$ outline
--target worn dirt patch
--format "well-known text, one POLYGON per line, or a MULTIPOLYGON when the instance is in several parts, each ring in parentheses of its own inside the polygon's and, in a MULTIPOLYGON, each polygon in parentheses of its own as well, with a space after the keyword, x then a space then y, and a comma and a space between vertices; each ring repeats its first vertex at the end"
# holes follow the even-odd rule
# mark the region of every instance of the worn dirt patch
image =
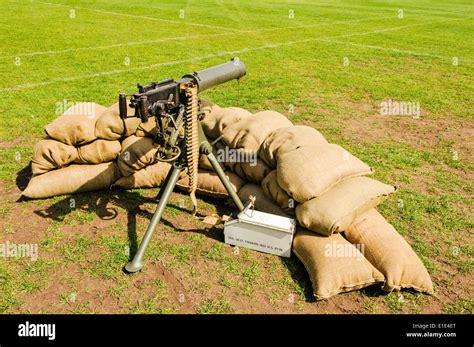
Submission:
POLYGON ((343 131, 345 135, 354 140, 364 143, 383 142, 383 141, 392 140, 403 142, 411 145, 416 148, 434 150, 442 143, 453 144, 453 149, 458 151, 460 157, 469 158, 473 158, 474 144, 474 122, 464 119, 432 119, 423 117, 416 119, 412 117, 400 116, 386 116, 375 114, 366 114, 359 117, 352 117, 345 120, 346 125, 343 131))

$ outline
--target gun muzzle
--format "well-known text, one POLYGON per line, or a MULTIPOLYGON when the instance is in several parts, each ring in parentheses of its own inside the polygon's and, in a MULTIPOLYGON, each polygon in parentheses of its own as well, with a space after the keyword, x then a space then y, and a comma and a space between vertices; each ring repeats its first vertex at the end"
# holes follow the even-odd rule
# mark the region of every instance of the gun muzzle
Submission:
POLYGON ((243 62, 237 58, 232 58, 230 62, 219 65, 183 76, 183 80, 189 78, 194 80, 194 81, 198 86, 198 91, 201 92, 217 85, 227 82, 231 80, 238 79, 246 75, 246 71, 245 66, 243 62))

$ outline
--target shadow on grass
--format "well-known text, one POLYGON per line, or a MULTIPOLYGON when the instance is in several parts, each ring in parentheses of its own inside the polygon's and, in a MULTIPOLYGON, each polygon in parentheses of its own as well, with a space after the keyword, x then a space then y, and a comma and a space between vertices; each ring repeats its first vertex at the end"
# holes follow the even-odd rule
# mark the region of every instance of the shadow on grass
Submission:
POLYGON ((311 282, 309 276, 302 263, 294 254, 291 258, 281 258, 283 264, 288 270, 293 280, 300 289, 301 290, 306 302, 316 302, 315 296, 314 298, 313 293, 311 282))
MULTIPOLYGON (((127 232, 129 240, 131 259, 135 254, 139 245, 136 228, 137 220, 137 215, 149 220, 153 217, 153 212, 147 211, 143 205, 152 203, 158 206, 158 202, 157 198, 143 196, 140 192, 127 190, 117 187, 109 190, 97 191, 67 195, 60 200, 45 208, 35 210, 34 213, 43 218, 47 218, 56 221, 63 221, 67 215, 76 210, 80 210, 87 213, 95 213, 100 219, 107 220, 112 220, 116 218, 119 212, 116 207, 122 208, 127 211, 127 232)), ((181 232, 193 232, 200 233, 208 237, 216 240, 222 242, 223 238, 222 228, 215 226, 208 228, 185 229, 166 218, 161 217, 160 223, 181 232)), ((25 167, 17 172, 16 183, 20 190, 24 190, 32 176, 31 167, 31 162, 25 167)), ((233 208, 224 205, 222 200, 205 197, 199 197, 204 201, 215 206, 219 214, 230 214, 233 208)), ((192 211, 181 207, 174 202, 168 201, 167 207, 174 210, 179 213, 187 213, 191 215, 192 211)), ((17 202, 32 200, 22 196, 17 202)), ((205 215, 198 212, 197 217, 202 219, 205 215)))
POLYGON ((382 289, 380 287, 380 283, 375 283, 377 284, 374 284, 365 288, 360 289, 360 293, 364 295, 365 296, 372 298, 379 297, 383 296, 384 298, 387 294, 387 292, 382 291, 382 289))
POLYGON ((17 172, 16 179, 16 184, 18 188, 22 191, 27 187, 28 183, 32 176, 32 173, 31 162, 30 160, 29 164, 19 171, 17 172))
MULTIPOLYGON (((98 191, 66 195, 60 200, 45 208, 33 211, 36 215, 56 221, 63 221, 67 215, 76 210, 80 210, 87 213, 94 213, 102 220, 114 220, 119 214, 117 207, 123 208, 127 213, 127 232, 130 250, 130 260, 132 260, 137 251, 139 244, 136 227, 138 215, 150 221, 154 214, 144 208, 144 204, 152 203, 158 206, 157 197, 145 197, 137 191, 131 191, 117 187, 109 190, 98 191)), ((303 265, 294 255, 291 259, 282 258, 282 263, 288 270, 307 302, 315 301, 312 292, 311 283, 303 265)), ((177 231, 185 233, 198 233, 220 242, 224 242, 223 226, 214 226, 192 229, 184 228, 163 217, 159 222, 177 231)), ((228 204, 224 200, 201 196, 201 200, 214 206, 220 216, 235 214, 236 210, 232 203, 228 204)), ((20 190, 25 190, 31 177, 31 163, 17 173, 16 183, 20 190)), ((192 210, 181 207, 175 202, 169 201, 167 207, 179 213, 187 213, 191 216, 192 210)), ((198 211, 197 217, 201 219, 206 216, 198 211)), ((31 200, 22 196, 18 202, 31 200)))

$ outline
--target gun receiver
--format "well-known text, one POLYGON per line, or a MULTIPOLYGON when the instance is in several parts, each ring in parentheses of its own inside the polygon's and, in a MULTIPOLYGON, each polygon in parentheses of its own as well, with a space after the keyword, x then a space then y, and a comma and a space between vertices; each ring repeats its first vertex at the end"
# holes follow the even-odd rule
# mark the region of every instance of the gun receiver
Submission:
MULTIPOLYGON (((218 85, 245 76, 246 72, 244 63, 237 58, 233 58, 230 62, 219 65, 203 70, 184 75, 181 79, 177 81, 170 79, 157 82, 153 82, 145 86, 138 85, 138 93, 132 94, 132 98, 130 102, 130 107, 135 109, 134 117, 140 117, 144 123, 151 117, 166 111, 171 111, 181 103, 185 98, 182 86, 197 85, 198 93, 218 85)), ((120 94, 119 98, 120 112, 121 119, 128 118, 126 100, 127 94, 120 94)))

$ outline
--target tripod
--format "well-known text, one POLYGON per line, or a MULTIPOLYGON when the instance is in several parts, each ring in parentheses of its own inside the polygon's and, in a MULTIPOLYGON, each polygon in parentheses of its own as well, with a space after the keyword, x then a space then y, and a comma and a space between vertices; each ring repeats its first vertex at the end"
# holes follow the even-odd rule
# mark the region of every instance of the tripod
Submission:
MULTIPOLYGON (((140 270, 143 266, 142 260, 146 249, 159 222, 173 190, 185 165, 184 150, 177 159, 172 162, 172 165, 162 186, 157 197, 158 205, 147 229, 140 245, 133 259, 125 266, 125 270, 129 273, 134 273, 140 270)), ((198 123, 198 133, 199 155, 206 155, 214 170, 231 198, 237 207, 239 211, 243 210, 244 206, 224 172, 213 152, 213 148, 206 137, 199 122, 198 123)))

